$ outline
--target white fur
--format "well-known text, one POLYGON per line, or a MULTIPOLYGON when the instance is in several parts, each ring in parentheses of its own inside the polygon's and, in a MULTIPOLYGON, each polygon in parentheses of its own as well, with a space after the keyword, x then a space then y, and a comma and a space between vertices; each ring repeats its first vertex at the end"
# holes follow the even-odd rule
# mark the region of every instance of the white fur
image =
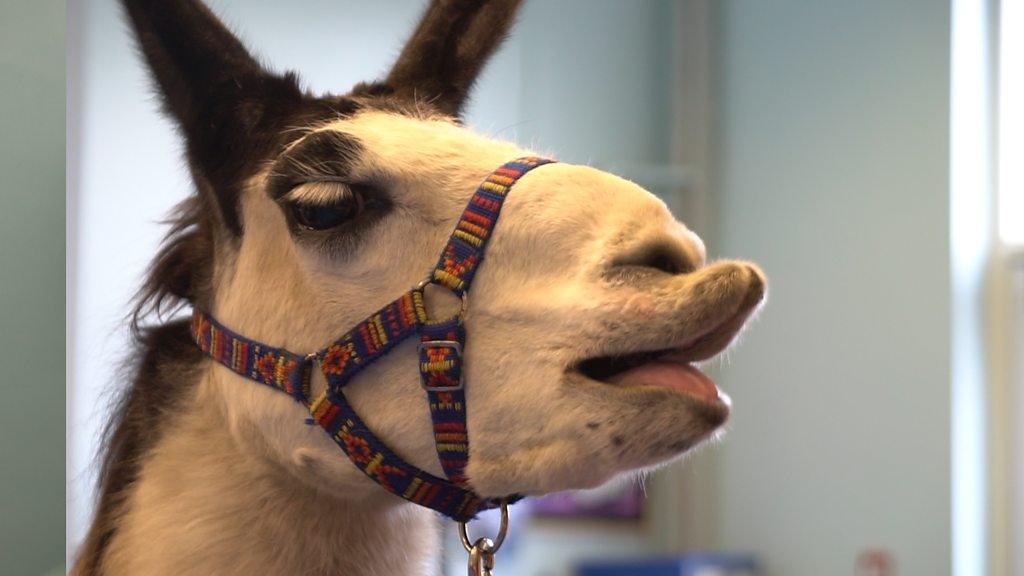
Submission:
MULTIPOLYGON (((694 416, 692 400, 661 389, 621 389, 566 373, 575 363, 587 357, 681 345, 736 313, 760 272, 748 263, 724 262, 704 266, 704 245, 655 197, 632 183, 588 167, 557 163, 528 173, 513 187, 470 295, 465 363, 471 451, 468 472, 472 488, 486 496, 592 487, 625 472, 662 463, 715 433, 694 416), (648 242, 670 242, 702 268, 641 287, 604 278, 610 262, 648 242)), ((183 420, 144 465, 141 481, 128 515, 110 557, 110 574, 364 574, 425 573, 437 541, 429 514, 392 496, 364 476, 319 428, 304 425, 305 411, 287 397, 210 363, 199 388, 195 412, 183 420), (398 541, 403 554, 384 544, 391 556, 382 561, 371 553, 386 541, 398 541), (302 550, 316 550, 315 558, 302 558, 302 550)), ((367 112, 317 128, 341 131, 356 137, 367 150, 357 171, 386 183, 396 207, 367 233, 356 255, 337 261, 293 241, 280 207, 266 195, 264 174, 254 178, 242 203, 244 233, 237 251, 217 256, 215 317, 250 338, 302 353, 317 350, 427 276, 469 196, 486 175, 506 161, 528 153, 516 146, 484 138, 443 119, 420 119, 380 112, 367 112)), ((424 392, 419 387, 415 343, 406 342, 358 376, 345 391, 359 413, 380 438, 411 463, 440 476, 424 392)), ((448 308, 451 303, 431 292, 430 304, 448 308)))

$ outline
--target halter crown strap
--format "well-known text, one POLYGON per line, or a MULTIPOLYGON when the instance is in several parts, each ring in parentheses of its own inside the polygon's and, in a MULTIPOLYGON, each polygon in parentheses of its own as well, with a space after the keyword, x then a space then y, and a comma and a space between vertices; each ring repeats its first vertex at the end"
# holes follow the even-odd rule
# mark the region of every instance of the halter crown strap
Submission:
POLYGON ((387 490, 413 503, 428 507, 458 521, 469 521, 480 511, 500 506, 501 500, 480 498, 468 487, 465 474, 469 451, 464 377, 462 356, 467 337, 462 312, 441 321, 429 320, 424 303, 424 287, 431 283, 447 288, 465 300, 510 187, 524 174, 553 160, 529 157, 510 161, 488 176, 471 197, 428 280, 391 302, 320 351, 304 356, 256 342, 233 332, 202 311, 194 309, 191 333, 198 347, 214 359, 240 375, 279 390, 308 407, 316 423, 324 429, 360 470, 387 490), (378 439, 368 428, 348 402, 342 389, 363 369, 413 334, 418 333, 421 383, 427 394, 439 460, 448 479, 439 478, 406 462, 378 439), (325 391, 311 402, 309 386, 313 364, 319 365, 328 383, 325 391))

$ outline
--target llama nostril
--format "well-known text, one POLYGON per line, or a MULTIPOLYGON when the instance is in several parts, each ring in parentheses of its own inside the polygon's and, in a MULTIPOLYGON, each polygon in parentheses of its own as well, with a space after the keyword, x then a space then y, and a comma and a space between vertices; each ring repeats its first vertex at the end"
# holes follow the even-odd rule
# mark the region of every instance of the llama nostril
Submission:
POLYGON ((612 267, 635 267, 655 269, 672 275, 693 272, 698 267, 681 246, 665 242, 643 245, 634 250, 615 258, 612 262, 612 267))

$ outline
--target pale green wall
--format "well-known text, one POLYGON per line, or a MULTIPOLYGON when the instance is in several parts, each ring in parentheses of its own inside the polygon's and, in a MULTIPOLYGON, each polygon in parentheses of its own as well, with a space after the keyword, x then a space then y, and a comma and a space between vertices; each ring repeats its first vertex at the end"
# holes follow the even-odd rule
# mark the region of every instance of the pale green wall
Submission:
POLYGON ((892 551, 900 574, 937 576, 950 573, 950 248, 948 176, 949 3, 940 1, 732 0, 719 4, 717 112, 717 220, 711 225, 715 253, 747 257, 762 264, 772 282, 767 308, 720 374, 720 382, 736 402, 730 432, 718 448, 718 542, 728 548, 761 551, 770 576, 853 574, 856 553, 877 546, 892 551))
POLYGON ((5 0, 0 17, 0 375, 0 573, 13 576, 43 574, 64 562, 64 413, 65 207, 65 164, 64 2, 49 0, 5 0))

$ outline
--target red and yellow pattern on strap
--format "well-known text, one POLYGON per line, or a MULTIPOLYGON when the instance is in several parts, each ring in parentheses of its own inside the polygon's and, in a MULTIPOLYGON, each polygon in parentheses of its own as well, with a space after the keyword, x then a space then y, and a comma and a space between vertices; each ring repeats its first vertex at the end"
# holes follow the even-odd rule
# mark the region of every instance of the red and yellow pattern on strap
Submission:
POLYGON ((315 420, 330 436, 360 470, 388 491, 409 501, 436 510, 449 517, 459 521, 465 521, 474 517, 479 511, 495 507, 498 502, 480 498, 469 489, 430 474, 405 462, 373 435, 355 412, 343 394, 326 391, 314 401, 310 408, 315 420))
POLYGON ((307 362, 305 358, 280 348, 265 346, 245 338, 228 329, 206 314, 196 309, 192 315, 191 332, 194 340, 199 348, 217 361, 239 374, 266 385, 281 390, 302 403, 308 402, 307 362))
POLYGON ((538 157, 525 157, 507 163, 490 174, 478 188, 464 210, 433 272, 433 280, 460 294, 467 290, 482 259, 484 250, 500 214, 504 199, 513 185, 524 175, 535 168, 554 161, 538 157))

